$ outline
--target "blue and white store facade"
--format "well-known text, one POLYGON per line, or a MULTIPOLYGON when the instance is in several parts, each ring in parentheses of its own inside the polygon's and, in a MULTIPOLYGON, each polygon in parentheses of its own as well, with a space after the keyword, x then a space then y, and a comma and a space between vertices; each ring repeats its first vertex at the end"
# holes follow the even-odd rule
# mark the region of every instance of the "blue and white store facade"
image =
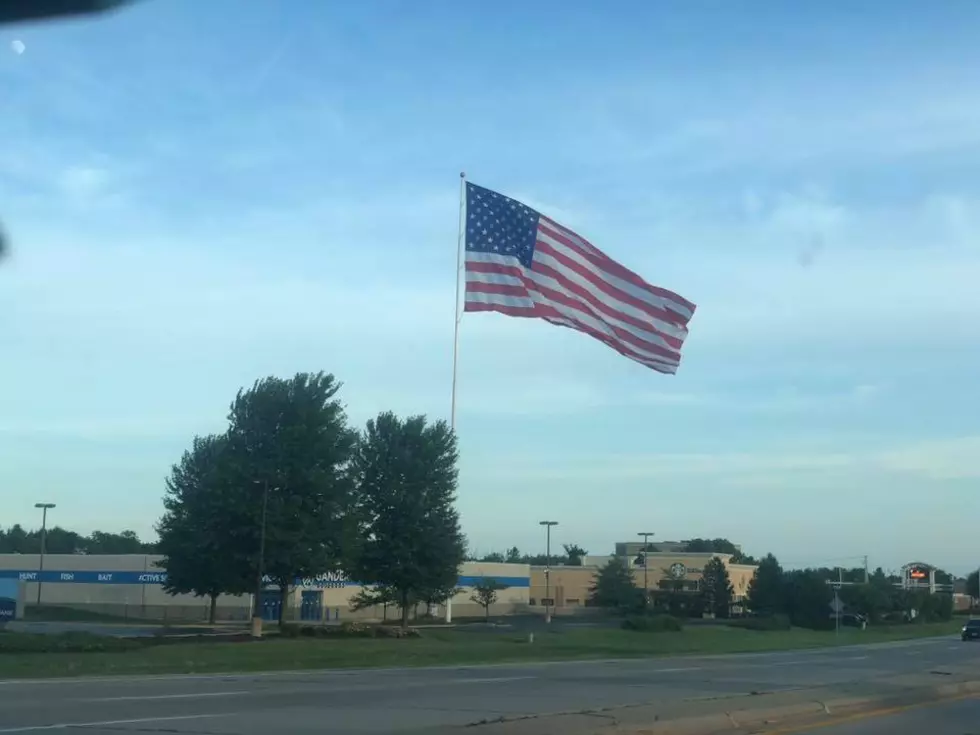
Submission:
MULTIPOLYGON (((129 618, 196 622, 206 618, 209 601, 190 595, 168 595, 163 589, 167 574, 157 566, 162 557, 151 555, 45 555, 42 565, 39 555, 0 554, 0 580, 20 585, 22 598, 29 604, 37 603, 39 586, 42 605, 70 607, 129 618)), ((290 619, 336 621, 381 618, 386 614, 381 608, 353 612, 348 601, 363 588, 357 582, 346 579, 342 573, 333 572, 296 580, 288 596, 290 619)), ((471 601, 472 589, 482 578, 493 578, 504 588, 498 594, 498 602, 491 611, 495 614, 513 614, 528 609, 530 585, 529 565, 467 562, 460 568, 459 591, 448 606, 454 616, 480 615, 483 611, 471 601)), ((223 620, 246 620, 250 614, 252 600, 250 595, 241 596, 223 595, 217 601, 218 617, 223 620)), ((268 586, 263 601, 263 615, 269 619, 278 618, 280 597, 278 587, 267 579, 268 586)), ((447 609, 441 608, 433 613, 442 616, 447 609)))

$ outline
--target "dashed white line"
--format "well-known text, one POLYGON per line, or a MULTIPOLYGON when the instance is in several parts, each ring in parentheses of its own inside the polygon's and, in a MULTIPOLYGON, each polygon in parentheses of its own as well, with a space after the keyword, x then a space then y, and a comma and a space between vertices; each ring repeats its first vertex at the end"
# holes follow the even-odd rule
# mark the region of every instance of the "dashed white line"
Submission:
POLYGON ((231 713, 222 713, 218 714, 206 714, 160 717, 100 721, 86 722, 64 723, 45 725, 26 726, 0 729, 0 735, 13 733, 37 732, 63 729, 76 728, 109 727, 108 726, 188 720, 214 718, 230 716, 231 713))
POLYGON ((232 691, 228 692, 188 693, 179 694, 151 695, 116 696, 114 697, 86 698, 80 699, 74 701, 95 702, 149 701, 194 698, 223 697, 246 695, 252 693, 247 691, 232 691))

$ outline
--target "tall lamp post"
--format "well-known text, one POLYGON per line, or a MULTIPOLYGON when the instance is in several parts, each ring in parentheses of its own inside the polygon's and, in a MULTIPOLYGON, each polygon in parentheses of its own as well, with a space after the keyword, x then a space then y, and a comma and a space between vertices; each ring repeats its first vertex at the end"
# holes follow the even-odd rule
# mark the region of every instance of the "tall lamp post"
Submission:
POLYGON ((545 579, 546 583, 545 600, 546 613, 545 618, 546 624, 551 622, 550 573, 551 561, 550 544, 551 528, 558 525, 557 521, 544 520, 539 522, 539 525, 546 527, 546 560, 545 579))
POLYGON ((644 570, 644 608, 646 609, 649 601, 648 580, 648 563, 647 555, 649 544, 649 537, 653 536, 654 532, 639 532, 638 535, 643 538, 644 542, 643 550, 644 570))
POLYGON ((56 507, 55 503, 36 503, 35 508, 42 510, 42 522, 40 542, 39 572, 38 576, 37 597, 36 602, 38 606, 41 604, 42 584, 42 580, 44 567, 44 558, 46 551, 46 519, 47 511, 56 507))
POLYGON ((263 622, 263 605, 262 594, 263 590, 264 564, 266 533, 269 484, 267 480, 257 480, 253 483, 262 485, 262 506, 260 528, 259 547, 257 565, 256 584, 254 596, 251 629, 251 636, 255 638, 261 638, 263 622))

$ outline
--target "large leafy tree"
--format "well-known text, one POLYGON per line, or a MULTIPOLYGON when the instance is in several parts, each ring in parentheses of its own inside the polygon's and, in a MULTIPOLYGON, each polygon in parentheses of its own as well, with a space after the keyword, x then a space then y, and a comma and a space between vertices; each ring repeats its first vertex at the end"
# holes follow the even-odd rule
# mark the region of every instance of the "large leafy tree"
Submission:
POLYGON ((582 547, 576 544, 564 544, 563 547, 566 557, 566 563, 570 566, 582 566, 585 558, 588 554, 588 551, 582 547))
POLYGON ((898 603, 898 590, 880 567, 869 575, 867 584, 862 583, 843 586, 839 592, 840 597, 848 609, 865 616, 870 623, 876 623, 895 610, 898 603))
POLYGON ((625 559, 620 557, 614 557, 598 570, 589 593, 589 603, 595 606, 606 608, 615 608, 621 611, 634 611, 640 609, 644 606, 643 591, 637 586, 632 573, 627 564, 625 559))
POLYGON ((755 613, 763 615, 773 615, 786 613, 786 598, 784 572, 776 557, 771 553, 762 558, 749 585, 747 600, 749 608, 755 613))
POLYGON ((705 608, 717 618, 729 618, 734 595, 734 589, 727 568, 721 558, 716 556, 711 559, 704 567, 702 576, 701 591, 705 608))
POLYGON ((465 543, 455 506, 458 454, 455 435, 444 421, 429 424, 423 415, 402 419, 388 411, 369 421, 355 452, 352 468, 357 490, 357 510, 364 528, 354 574, 365 584, 382 586, 393 591, 401 609, 403 627, 407 625, 410 608, 419 602, 434 603, 443 601, 455 592, 460 567, 465 557, 465 543))
POLYGON ((253 573, 258 562, 263 511, 265 507, 265 539, 264 572, 280 587, 280 623, 285 613, 288 591, 294 579, 342 569, 357 532, 352 509, 353 496, 349 465, 357 435, 348 425, 342 404, 336 395, 342 386, 330 373, 299 373, 288 379, 269 377, 255 382, 250 389, 239 391, 230 408, 228 438, 238 495, 226 510, 236 530, 236 542, 250 546, 253 573))
POLYGON ((163 500, 165 511, 157 526, 159 552, 165 557, 159 564, 168 573, 164 589, 171 594, 193 594, 210 598, 210 621, 215 623, 217 598, 221 593, 242 594, 248 592, 254 579, 250 572, 248 543, 243 544, 230 524, 235 516, 228 513, 229 504, 235 502, 235 495, 229 493, 231 470, 227 438, 221 434, 195 438, 192 446, 173 467, 166 481, 166 493, 163 500))
POLYGON ((826 629, 834 624, 831 617, 832 613, 830 605, 833 598, 833 590, 819 570, 805 569, 788 572, 784 574, 785 596, 785 608, 781 611, 787 614, 794 625, 812 629, 826 629))
POLYGON ((966 594, 975 599, 980 599, 980 572, 974 571, 967 576, 966 587, 966 594))

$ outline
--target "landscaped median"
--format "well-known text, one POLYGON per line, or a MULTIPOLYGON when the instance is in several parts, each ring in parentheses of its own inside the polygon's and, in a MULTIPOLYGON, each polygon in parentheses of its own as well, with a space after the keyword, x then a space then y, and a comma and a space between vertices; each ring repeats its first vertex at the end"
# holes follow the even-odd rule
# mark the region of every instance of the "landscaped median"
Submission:
POLYGON ((532 643, 529 634, 478 632, 436 627, 421 629, 416 636, 397 637, 389 630, 353 626, 321 632, 313 628, 291 630, 296 637, 272 635, 256 642, 243 636, 123 639, 76 633, 52 635, 0 632, 0 678, 48 677, 52 676, 229 672, 337 668, 423 666, 704 654, 718 654, 796 649, 890 641, 949 634, 959 630, 959 622, 930 625, 912 625, 863 630, 843 629, 839 634, 795 629, 787 631, 757 631, 718 626, 693 626, 680 631, 637 631, 600 628, 535 632, 532 643))

